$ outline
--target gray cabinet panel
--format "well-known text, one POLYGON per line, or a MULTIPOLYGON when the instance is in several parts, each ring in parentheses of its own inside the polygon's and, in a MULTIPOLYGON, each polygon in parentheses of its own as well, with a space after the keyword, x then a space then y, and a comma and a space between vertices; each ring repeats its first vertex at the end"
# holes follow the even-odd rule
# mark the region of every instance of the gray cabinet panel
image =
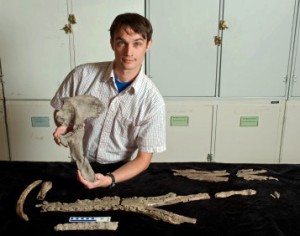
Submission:
MULTIPOLYGON (((300 57, 299 59, 300 53, 300 42, 299 44, 300 38, 300 17, 298 17, 297 20, 296 35, 295 40, 295 44, 294 42, 295 47, 293 53, 293 62, 291 76, 290 91, 289 96, 295 98, 300 98, 300 57)), ((299 15, 300 6, 299 2, 298 1, 297 9, 299 15)))
POLYGON ((288 101, 286 105, 286 112, 285 123, 283 131, 284 131, 283 135, 281 151, 281 163, 295 163, 300 164, 300 140, 299 135, 300 125, 299 120, 300 122, 300 102, 298 101, 288 101))
POLYGON ((203 1, 195 0, 184 1, 180 0, 151 0, 147 2, 148 16, 153 25, 154 31, 152 48, 148 54, 147 73, 157 85, 164 96, 215 96, 216 80, 217 48, 214 44, 213 37, 217 32, 219 2, 207 0, 203 1))
POLYGON ((7 131, 5 121, 5 113, 4 104, 3 100, 0 100, 0 151, 1 149, 0 156, 0 161, 7 160, 5 161, 9 160, 9 149, 7 135, 7 131))
POLYGON ((223 32, 221 71, 220 88, 220 96, 225 97, 284 97, 287 84, 284 79, 287 74, 292 25, 295 0, 263 0, 265 1, 257 0, 231 0, 225 2, 224 18, 227 22, 229 28, 223 32))
POLYGON ((14 99, 50 99, 56 90, 66 74, 70 69, 69 46, 69 38, 62 29, 67 20, 67 6, 65 1, 57 0, 50 1, 30 0, 25 1, 19 0, 1 0, 0 15, 0 55, 2 63, 5 96, 7 100, 14 99))
POLYGON ((115 1, 107 0, 90 0, 86 1, 78 0, 72 0, 73 12, 77 18, 77 23, 74 27, 74 37, 75 59, 75 64, 78 65, 83 63, 101 61, 113 60, 114 57, 113 52, 110 46, 110 36, 109 29, 114 18, 119 14, 127 12, 135 12, 145 16, 144 7, 144 1, 136 0, 113 0, 115 1))

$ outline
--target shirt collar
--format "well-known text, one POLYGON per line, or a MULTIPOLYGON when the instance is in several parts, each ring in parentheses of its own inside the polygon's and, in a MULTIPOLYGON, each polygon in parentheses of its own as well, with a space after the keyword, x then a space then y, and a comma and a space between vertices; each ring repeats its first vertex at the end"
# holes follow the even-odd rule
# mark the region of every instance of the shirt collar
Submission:
MULTIPOLYGON (((142 85, 144 76, 145 76, 143 72, 143 68, 141 68, 141 69, 135 80, 131 83, 131 85, 127 88, 124 90, 130 93, 136 93, 142 85)), ((114 77, 113 64, 114 62, 112 61, 109 66, 107 71, 104 77, 103 78, 103 82, 106 82, 113 81, 114 77)))

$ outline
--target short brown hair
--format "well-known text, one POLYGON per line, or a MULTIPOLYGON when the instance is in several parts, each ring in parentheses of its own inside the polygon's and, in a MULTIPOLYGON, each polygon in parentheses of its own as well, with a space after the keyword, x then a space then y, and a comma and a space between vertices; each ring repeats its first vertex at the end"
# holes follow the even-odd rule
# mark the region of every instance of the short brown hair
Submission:
POLYGON ((112 24, 109 30, 110 32, 110 36, 112 39, 115 33, 116 32, 123 27, 129 27, 136 33, 138 33, 142 35, 144 39, 146 39, 148 43, 152 38, 153 29, 151 24, 149 20, 145 17, 136 13, 124 13, 117 16, 112 23, 112 24))

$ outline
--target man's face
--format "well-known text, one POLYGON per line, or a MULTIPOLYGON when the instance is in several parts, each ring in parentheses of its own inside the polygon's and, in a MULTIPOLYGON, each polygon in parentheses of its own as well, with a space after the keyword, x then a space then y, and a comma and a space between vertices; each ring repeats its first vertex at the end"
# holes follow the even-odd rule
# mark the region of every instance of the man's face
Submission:
POLYGON ((117 32, 115 34, 113 38, 111 38, 111 46, 115 54, 115 65, 118 69, 125 70, 139 70, 141 65, 143 62, 145 54, 151 45, 151 41, 147 42, 146 38, 145 40, 142 35, 134 32, 131 28, 127 27, 128 28, 122 28, 117 32))

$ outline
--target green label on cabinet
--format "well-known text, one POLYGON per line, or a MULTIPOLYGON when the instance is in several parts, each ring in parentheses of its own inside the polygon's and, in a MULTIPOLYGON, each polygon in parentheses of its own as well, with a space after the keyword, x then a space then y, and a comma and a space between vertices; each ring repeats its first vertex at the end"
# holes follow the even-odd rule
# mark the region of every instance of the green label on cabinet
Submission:
POLYGON ((241 117, 240 118, 240 127, 257 127, 258 125, 259 117, 257 116, 243 116, 241 117))
POLYGON ((187 116, 171 116, 170 121, 170 125, 173 126, 188 126, 189 124, 189 117, 187 116))
POLYGON ((33 127, 49 127, 49 117, 31 117, 32 128, 33 127))

